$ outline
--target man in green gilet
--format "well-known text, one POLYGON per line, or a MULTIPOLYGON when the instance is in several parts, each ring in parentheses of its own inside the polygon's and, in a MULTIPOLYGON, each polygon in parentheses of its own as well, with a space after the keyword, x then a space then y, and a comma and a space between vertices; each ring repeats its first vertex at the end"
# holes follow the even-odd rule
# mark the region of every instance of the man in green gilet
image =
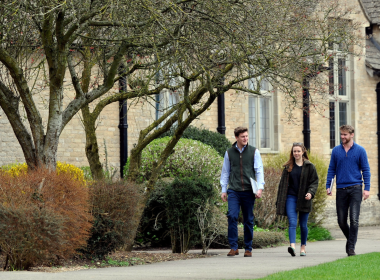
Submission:
POLYGON ((262 159, 258 150, 254 147, 248 145, 248 129, 244 127, 237 127, 234 131, 236 142, 225 152, 224 160, 220 182, 222 187, 222 192, 221 197, 223 201, 227 201, 228 195, 228 239, 231 249, 227 256, 232 256, 239 255, 238 246, 238 231, 237 227, 240 208, 242 209, 244 224, 244 238, 245 250, 244 257, 252 257, 253 221, 254 219, 253 210, 255 198, 260 198, 265 184, 264 179, 262 159), (253 192, 251 184, 251 178, 257 181, 258 189, 256 196, 253 192))

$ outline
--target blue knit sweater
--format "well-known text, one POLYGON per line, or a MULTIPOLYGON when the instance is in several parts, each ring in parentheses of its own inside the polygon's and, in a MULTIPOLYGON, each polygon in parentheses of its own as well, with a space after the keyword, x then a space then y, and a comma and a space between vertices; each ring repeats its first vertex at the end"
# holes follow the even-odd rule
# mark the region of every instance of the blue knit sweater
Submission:
POLYGON ((336 174, 336 184, 337 188, 342 188, 363 183, 363 178, 365 186, 364 190, 370 191, 370 168, 366 152, 364 148, 358 144, 354 143, 352 147, 346 152, 342 144, 333 148, 329 167, 328 172, 326 185, 326 189, 330 187, 331 181, 336 174))

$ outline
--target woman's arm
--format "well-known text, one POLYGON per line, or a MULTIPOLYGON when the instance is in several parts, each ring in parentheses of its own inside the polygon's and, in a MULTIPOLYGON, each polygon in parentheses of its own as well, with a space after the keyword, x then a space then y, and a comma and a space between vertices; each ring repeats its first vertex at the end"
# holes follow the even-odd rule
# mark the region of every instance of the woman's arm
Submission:
POLYGON ((318 174, 317 174, 315 166, 312 163, 311 165, 312 167, 310 172, 308 180, 309 184, 307 193, 310 193, 312 196, 313 199, 318 188, 319 181, 318 174))

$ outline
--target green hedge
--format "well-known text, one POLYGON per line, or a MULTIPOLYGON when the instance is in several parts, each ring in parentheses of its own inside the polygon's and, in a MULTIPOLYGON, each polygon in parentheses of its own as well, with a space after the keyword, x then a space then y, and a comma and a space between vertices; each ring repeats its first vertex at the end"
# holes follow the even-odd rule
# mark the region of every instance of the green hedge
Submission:
MULTIPOLYGON (((190 139, 199 141, 210 146, 216 150, 220 156, 224 157, 226 150, 231 147, 232 143, 222 134, 208 130, 204 128, 200 128, 192 126, 190 126, 183 132, 182 138, 186 139, 190 139)), ((160 136, 161 138, 169 136, 173 136, 175 130, 175 126, 174 128, 160 136)))
MULTIPOLYGON (((215 189, 210 181, 205 178, 199 177, 191 177, 180 179, 176 178, 165 190, 165 207, 167 219, 167 224, 170 230, 172 249, 173 253, 185 253, 196 244, 199 243, 200 237, 200 231, 197 216, 197 211, 199 206, 209 204, 213 205, 217 194, 215 189)), ((208 219, 211 219, 211 211, 208 216, 208 219)))
MULTIPOLYGON (((199 177, 204 177, 210 179, 215 186, 219 186, 219 181, 223 163, 223 159, 213 148, 198 141, 187 139, 180 139, 171 155, 170 155, 161 171, 159 178, 172 177, 170 178, 199 177)), ((166 138, 157 139, 151 142, 142 152, 141 165, 141 176, 144 181, 149 179, 151 175, 153 164, 158 160, 161 153, 166 146, 170 139, 170 137, 164 137, 166 138)), ((124 172, 127 173, 129 165, 129 160, 124 168, 124 172)))

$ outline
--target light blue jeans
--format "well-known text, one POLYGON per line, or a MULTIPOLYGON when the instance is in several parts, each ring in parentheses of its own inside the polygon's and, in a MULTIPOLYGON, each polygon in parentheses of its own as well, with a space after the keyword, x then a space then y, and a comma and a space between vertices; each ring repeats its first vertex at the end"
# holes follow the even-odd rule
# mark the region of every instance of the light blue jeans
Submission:
MULTIPOLYGON (((288 231, 289 235, 289 239, 290 243, 296 243, 296 237, 297 217, 297 213, 296 209, 297 203, 297 197, 292 195, 287 195, 286 206, 286 211, 289 223, 289 227, 288 231)), ((301 232, 301 246, 306 244, 308 233, 308 229, 307 225, 309 213, 303 212, 299 212, 299 221, 301 232)))

